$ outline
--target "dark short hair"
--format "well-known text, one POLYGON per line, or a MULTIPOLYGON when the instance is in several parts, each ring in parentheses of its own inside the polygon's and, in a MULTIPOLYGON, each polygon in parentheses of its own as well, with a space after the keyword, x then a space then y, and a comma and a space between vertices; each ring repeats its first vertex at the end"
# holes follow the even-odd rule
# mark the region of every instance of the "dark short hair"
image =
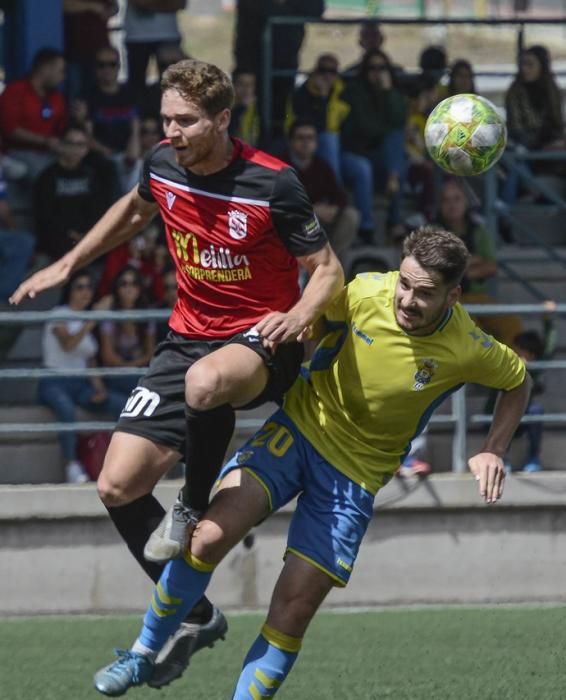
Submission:
POLYGON ((534 358, 538 360, 542 358, 544 354, 545 345, 543 340, 537 332, 532 330, 530 331, 525 331, 518 334, 513 338, 513 345, 518 348, 533 355, 534 358))
POLYGON ((49 47, 45 47, 38 50, 34 56, 32 61, 31 68, 32 73, 34 73, 57 60, 64 59, 63 53, 57 49, 49 47))
POLYGON ((215 116, 225 109, 230 109, 234 101, 234 92, 232 83, 228 75, 215 65, 194 59, 185 59, 169 66, 164 72, 161 81, 161 88, 163 92, 172 89, 177 90, 184 99, 194 102, 211 117, 215 116))
POLYGON ((444 283, 450 287, 454 287, 460 284, 464 275, 469 257, 469 253, 463 241, 457 236, 439 227, 431 226, 423 226, 411 232, 403 241, 402 258, 413 257, 421 267, 441 275, 444 283))
POLYGON ((289 140, 293 138, 297 130, 301 128, 307 127, 312 129, 317 133, 317 128, 315 124, 312 120, 305 118, 298 118, 292 122, 288 132, 288 136, 289 140))

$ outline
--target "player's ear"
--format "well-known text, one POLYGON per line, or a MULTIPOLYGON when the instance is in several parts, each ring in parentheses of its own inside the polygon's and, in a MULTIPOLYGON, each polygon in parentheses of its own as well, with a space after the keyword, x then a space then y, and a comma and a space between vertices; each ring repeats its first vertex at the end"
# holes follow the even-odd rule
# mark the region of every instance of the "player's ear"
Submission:
POLYGON ((231 118, 231 110, 227 108, 216 115, 215 119, 217 130, 220 132, 226 131, 229 126, 231 118))
POLYGON ((454 287, 449 291, 447 300, 450 307, 454 306, 458 302, 460 301, 462 294, 462 289, 461 285, 457 285, 459 286, 454 287))

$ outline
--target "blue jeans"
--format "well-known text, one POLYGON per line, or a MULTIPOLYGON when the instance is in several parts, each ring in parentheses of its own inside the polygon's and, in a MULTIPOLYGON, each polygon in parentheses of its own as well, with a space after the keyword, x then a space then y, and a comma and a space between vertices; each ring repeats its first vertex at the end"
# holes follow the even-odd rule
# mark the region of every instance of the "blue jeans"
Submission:
POLYGON ((4 229, 0 229, 0 300, 5 301, 15 290, 23 279, 34 251, 35 243, 35 239, 31 234, 21 231, 11 231, 4 229))
POLYGON ((371 230, 375 230, 375 221, 373 209, 374 184, 372 164, 369 159, 364 156, 349 152, 343 152, 341 156, 341 162, 342 176, 347 185, 352 188, 356 208, 359 210, 361 216, 360 225, 360 229, 371 230))
POLYGON ((318 142, 317 155, 321 158, 325 160, 332 169, 339 183, 342 184, 341 161, 341 155, 340 136, 334 132, 326 131, 318 134, 318 142))
POLYGON ((368 155, 373 167, 374 175, 378 189, 383 190, 390 176, 397 175, 399 182, 399 188, 395 194, 390 195, 387 220, 389 225, 401 224, 401 203, 403 187, 407 176, 408 165, 405 150, 405 130, 399 129, 390 132, 385 135, 379 148, 369 153, 368 155))
MULTIPOLYGON (((38 387, 38 395, 39 401, 53 410, 59 422, 68 423, 76 422, 76 406, 81 407, 97 413, 107 413, 116 421, 124 405, 124 396, 107 389, 107 399, 100 403, 94 403, 92 399, 95 393, 95 389, 89 379, 81 377, 57 377, 40 379, 38 387)), ((58 434, 65 461, 76 459, 76 449, 77 437, 76 433, 67 432, 58 434)))

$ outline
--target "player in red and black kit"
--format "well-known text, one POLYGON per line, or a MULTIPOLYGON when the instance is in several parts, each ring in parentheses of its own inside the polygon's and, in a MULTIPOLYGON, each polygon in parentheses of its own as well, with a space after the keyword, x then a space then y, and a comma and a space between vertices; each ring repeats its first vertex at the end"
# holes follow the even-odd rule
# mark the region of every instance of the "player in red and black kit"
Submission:
MULTIPOLYGON (((177 268, 178 300, 170 320, 171 333, 158 347, 148 370, 128 400, 114 432, 98 483, 98 491, 111 517, 135 558, 154 581, 158 580, 166 559, 185 553, 187 527, 204 510, 234 428, 234 408, 245 408, 279 398, 297 376, 310 328, 343 286, 343 273, 294 171, 289 166, 228 136, 233 90, 228 77, 215 66, 191 59, 169 67, 162 78, 162 114, 166 139, 148 154, 139 186, 119 200, 67 255, 25 281, 12 296, 13 304, 66 281, 73 272, 137 234, 159 210, 165 222, 169 249, 177 268), (173 509, 167 515, 151 492, 157 482, 180 457, 185 459, 188 481, 173 509), (298 279, 298 264, 309 273, 309 281, 300 297, 298 279)), ((151 684, 161 686, 181 674, 193 652, 217 639, 227 629, 224 617, 204 598, 159 662, 151 684)))

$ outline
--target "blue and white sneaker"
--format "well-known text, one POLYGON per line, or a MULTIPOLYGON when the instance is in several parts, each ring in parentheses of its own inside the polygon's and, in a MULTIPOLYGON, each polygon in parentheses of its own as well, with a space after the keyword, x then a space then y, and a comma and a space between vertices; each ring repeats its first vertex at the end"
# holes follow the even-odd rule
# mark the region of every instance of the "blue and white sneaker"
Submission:
POLYGON ((104 695, 116 697, 123 695, 130 687, 142 685, 149 681, 153 674, 155 663, 148 657, 130 650, 116 649, 115 653, 118 659, 97 672, 94 677, 94 688, 104 695))
POLYGON ((215 642, 219 640, 224 640, 228 627, 225 616, 218 608, 214 607, 211 620, 207 624, 182 623, 179 628, 169 639, 157 657, 153 674, 147 685, 153 688, 160 688, 170 683, 181 676, 189 665, 190 659, 197 651, 206 647, 213 647, 215 642))
POLYGON ((523 468, 523 472, 532 473, 542 471, 542 467, 539 461, 537 460, 533 460, 525 464, 523 468))

